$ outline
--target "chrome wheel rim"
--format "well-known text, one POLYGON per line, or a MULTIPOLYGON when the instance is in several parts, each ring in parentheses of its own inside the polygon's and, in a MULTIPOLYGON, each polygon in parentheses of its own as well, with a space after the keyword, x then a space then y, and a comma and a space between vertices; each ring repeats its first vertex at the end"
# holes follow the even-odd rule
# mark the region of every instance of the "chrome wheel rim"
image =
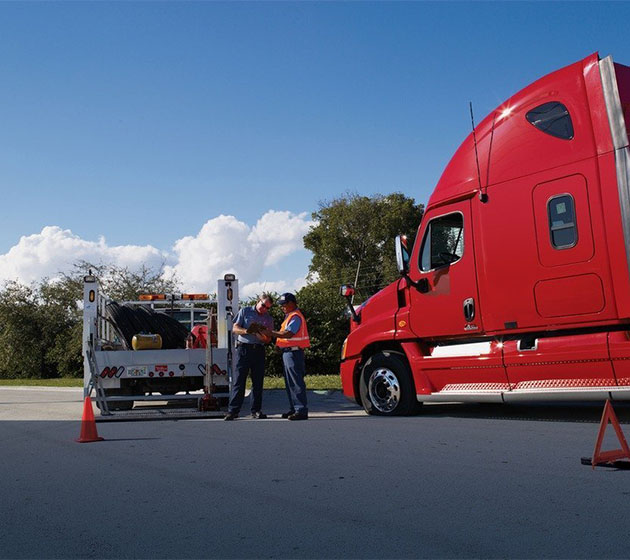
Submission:
POLYGON ((393 411, 400 401, 400 397, 401 393, 400 384, 395 374, 390 370, 386 368, 378 368, 371 374, 368 384, 368 391, 370 400, 376 409, 383 413, 388 413, 393 411))

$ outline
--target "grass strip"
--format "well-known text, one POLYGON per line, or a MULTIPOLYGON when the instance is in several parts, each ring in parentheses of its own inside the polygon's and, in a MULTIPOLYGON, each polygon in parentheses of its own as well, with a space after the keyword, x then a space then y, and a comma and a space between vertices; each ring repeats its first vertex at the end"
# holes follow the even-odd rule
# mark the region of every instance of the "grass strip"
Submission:
POLYGON ((27 386, 50 387, 83 387, 83 378, 58 378, 56 379, 0 379, 0 386, 27 386))
MULTIPOLYGON (((61 378, 59 379, 0 379, 0 386, 69 387, 83 387, 83 380, 80 378, 61 378)), ((341 390, 341 382, 338 375, 308 375, 304 378, 308 390, 341 390)), ((264 389, 285 389, 283 377, 266 377, 264 381, 264 389)), ((248 387, 252 386, 248 378, 248 387)))

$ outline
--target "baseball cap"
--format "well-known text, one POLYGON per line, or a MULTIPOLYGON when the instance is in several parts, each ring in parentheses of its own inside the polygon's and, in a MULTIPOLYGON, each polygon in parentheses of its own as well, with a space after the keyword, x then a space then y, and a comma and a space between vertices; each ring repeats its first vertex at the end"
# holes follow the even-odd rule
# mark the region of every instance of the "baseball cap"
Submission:
POLYGON ((289 302, 297 303, 296 299, 294 294, 290 293, 283 293, 278 299, 277 301, 278 305, 283 305, 289 302))

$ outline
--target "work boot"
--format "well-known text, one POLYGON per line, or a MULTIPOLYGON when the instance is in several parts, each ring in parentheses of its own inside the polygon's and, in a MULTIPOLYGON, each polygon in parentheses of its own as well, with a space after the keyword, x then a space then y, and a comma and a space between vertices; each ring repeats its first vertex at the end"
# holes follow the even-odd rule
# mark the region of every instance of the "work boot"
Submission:
POLYGON ((308 418, 308 414, 306 413, 301 412, 299 413, 297 412, 288 416, 288 420, 307 420, 308 418))
POLYGON ((291 415, 295 414, 295 410, 290 410, 290 411, 283 413, 282 416, 283 419, 288 419, 291 415))
POLYGON ((224 417, 223 419, 226 421, 231 421, 237 418, 238 418, 238 413, 234 412, 228 412, 224 417))

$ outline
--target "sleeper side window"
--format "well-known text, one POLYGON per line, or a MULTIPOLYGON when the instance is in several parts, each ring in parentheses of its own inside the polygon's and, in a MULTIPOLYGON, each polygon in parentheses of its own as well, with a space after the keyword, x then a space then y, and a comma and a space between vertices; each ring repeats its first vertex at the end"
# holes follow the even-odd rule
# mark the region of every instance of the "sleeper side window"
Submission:
POLYGON ((577 242, 577 229, 575 211, 575 205, 573 197, 567 193, 551 198, 548 203, 548 213, 551 245, 556 249, 566 249, 575 246, 577 242))
POLYGON ((462 257, 464 248, 463 227, 463 217, 461 213, 455 213, 433 219, 428 225, 425 234, 420 255, 420 270, 427 271, 454 263, 462 257))
POLYGON ((558 138, 568 140, 573 139, 574 135, 574 131, 570 114, 566 106, 559 102, 546 102, 526 113, 526 117, 527 121, 538 129, 545 133, 558 138))

